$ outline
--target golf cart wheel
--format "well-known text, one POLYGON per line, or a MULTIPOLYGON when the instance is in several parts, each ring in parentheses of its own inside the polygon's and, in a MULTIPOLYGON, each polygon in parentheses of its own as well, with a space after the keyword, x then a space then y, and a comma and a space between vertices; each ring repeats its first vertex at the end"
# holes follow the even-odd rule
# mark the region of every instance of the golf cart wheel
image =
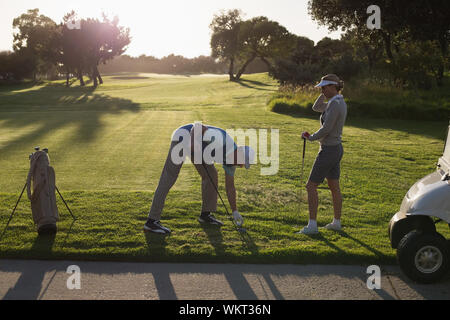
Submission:
POLYGON ((446 239, 438 233, 423 233, 415 230, 405 235, 400 242, 397 251, 397 257, 401 270, 410 278, 415 281, 422 283, 431 283, 437 281, 445 275, 449 267, 449 249, 446 239))

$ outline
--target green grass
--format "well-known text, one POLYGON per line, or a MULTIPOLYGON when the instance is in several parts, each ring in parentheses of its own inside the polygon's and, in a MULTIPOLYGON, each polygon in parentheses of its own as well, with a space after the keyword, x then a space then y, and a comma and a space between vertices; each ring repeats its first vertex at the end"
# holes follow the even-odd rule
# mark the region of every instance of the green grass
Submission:
MULTIPOLYGON (((394 263, 395 252, 389 245, 387 225, 392 215, 397 211, 405 193, 417 179, 433 171, 434 165, 441 154, 447 123, 349 118, 344 131, 344 157, 342 163, 343 220, 344 232, 323 231, 317 236, 294 235, 307 221, 306 191, 301 191, 318 150, 318 144, 307 144, 304 178, 300 183, 302 141, 299 134, 304 130, 315 131, 319 126, 318 118, 273 113, 267 110, 266 103, 277 90, 276 83, 265 74, 248 75, 239 83, 229 82, 225 76, 164 76, 149 74, 119 74, 105 77, 105 84, 95 90, 76 86, 65 88, 61 82, 44 83, 38 86, 22 85, 0 88, 0 258, 75 259, 138 261, 285 263, 394 263), (142 229, 167 155, 171 133, 176 127, 197 120, 224 128, 275 128, 280 130, 280 160, 278 174, 271 176, 260 176, 261 163, 248 170, 236 169, 238 206, 246 222, 247 234, 239 234, 233 227, 219 202, 217 216, 226 222, 222 229, 202 226, 196 221, 201 207, 200 178, 192 164, 184 164, 177 182, 167 197, 162 222, 173 230, 172 235, 165 237, 143 233, 142 229), (74 224, 64 205, 58 200, 61 220, 58 224, 59 231, 55 238, 39 238, 32 223, 29 201, 23 198, 8 229, 4 228, 26 179, 29 164, 28 157, 35 145, 49 148, 51 163, 56 172, 57 185, 77 218, 74 224)), ((319 190, 320 201, 318 223, 322 227, 333 218, 330 192, 323 185, 319 190)), ((225 196, 222 169, 218 165, 220 192, 225 196)), ((440 225, 438 230, 448 237, 448 227, 440 225)))

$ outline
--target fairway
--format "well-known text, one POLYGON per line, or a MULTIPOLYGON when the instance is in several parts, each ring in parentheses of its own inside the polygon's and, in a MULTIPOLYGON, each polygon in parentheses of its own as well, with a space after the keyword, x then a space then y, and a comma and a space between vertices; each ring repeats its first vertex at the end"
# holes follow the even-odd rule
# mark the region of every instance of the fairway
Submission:
MULTIPOLYGON (((318 143, 307 143, 304 180, 300 182, 302 140, 301 131, 315 132, 319 127, 318 117, 312 118, 278 114, 268 111, 267 101, 277 89, 277 83, 266 74, 245 75, 240 82, 230 82, 226 75, 169 76, 152 74, 115 74, 104 77, 105 83, 96 89, 74 85, 67 89, 62 81, 33 86, 0 86, 0 258, 21 258, 199 262, 302 263, 394 263, 395 252, 390 246, 387 230, 389 220, 398 209, 405 194, 416 180, 435 170, 435 164, 442 153, 447 123, 355 118, 348 119, 343 134, 344 156, 342 162, 341 188, 343 195, 343 232, 339 233, 322 229, 318 236, 309 236, 293 234, 308 222, 306 191, 302 190, 319 148, 318 143), (197 220, 201 207, 200 177, 192 164, 184 164, 177 182, 167 197, 162 223, 174 231, 167 237, 143 233, 142 229, 166 158, 173 129, 196 120, 226 129, 279 129, 279 169, 276 175, 260 175, 261 164, 236 171, 236 185, 239 210, 244 217, 247 234, 237 233, 219 201, 217 217, 226 223, 222 229, 200 225, 197 220), (51 163, 56 172, 56 184, 78 219, 73 223, 64 205, 58 200, 60 214, 59 231, 55 238, 38 238, 33 225, 29 203, 25 196, 20 203, 16 214, 5 232, 4 228, 27 177, 29 165, 28 156, 35 146, 48 147, 51 163)), ((319 188, 318 226, 323 226, 332 220, 333 211, 330 193, 325 184, 319 188)), ((225 197, 223 169, 218 164, 220 193, 225 197)), ((438 225, 438 231, 448 237, 448 226, 438 225)))

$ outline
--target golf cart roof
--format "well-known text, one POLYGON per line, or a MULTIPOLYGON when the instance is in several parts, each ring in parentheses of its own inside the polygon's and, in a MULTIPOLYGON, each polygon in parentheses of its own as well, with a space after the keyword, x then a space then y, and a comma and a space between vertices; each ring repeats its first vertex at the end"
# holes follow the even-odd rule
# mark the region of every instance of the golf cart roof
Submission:
POLYGON ((447 136, 446 138, 444 150, 443 155, 439 160, 438 165, 439 165, 439 169, 444 171, 444 173, 449 173, 450 175, 450 124, 447 131, 447 136))

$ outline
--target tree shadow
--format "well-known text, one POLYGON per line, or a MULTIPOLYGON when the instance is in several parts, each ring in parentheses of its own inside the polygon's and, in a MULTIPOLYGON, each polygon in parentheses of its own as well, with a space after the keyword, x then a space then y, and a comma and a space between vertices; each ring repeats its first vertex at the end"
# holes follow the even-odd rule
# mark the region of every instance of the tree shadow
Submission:
POLYGON ((111 77, 111 79, 122 80, 139 80, 150 79, 150 77, 142 76, 114 76, 116 77, 111 77))
POLYGON ((29 148, 30 141, 37 141, 49 133, 68 126, 75 126, 76 130, 72 139, 78 141, 89 142, 95 139, 96 135, 105 126, 100 119, 106 114, 119 114, 127 112, 138 112, 140 108, 139 104, 135 103, 130 100, 112 97, 102 93, 96 93, 94 87, 78 87, 68 88, 62 83, 51 83, 36 89, 24 90, 28 87, 20 87, 20 90, 0 91, 0 118, 1 126, 23 134, 6 141, 0 147, 0 152, 8 151, 14 148, 29 148), (32 130, 20 130, 28 127, 32 130))
MULTIPOLYGON (((406 134, 412 134, 416 135, 427 136, 434 139, 443 140, 445 139, 450 118, 442 121, 425 121, 379 118, 365 118, 358 116, 353 116, 349 113, 344 128, 344 140, 345 138, 345 127, 354 127, 375 132, 379 130, 391 130, 400 131, 406 134)), ((313 114, 296 112, 289 112, 274 112, 279 114, 289 116, 293 118, 303 118, 311 120, 316 120, 320 118, 320 113, 313 114)))
POLYGON ((244 87, 258 90, 263 91, 270 91, 274 92, 277 90, 273 89, 267 89, 262 87, 270 87, 270 85, 268 84, 257 81, 244 79, 240 79, 235 81, 233 81, 244 87))

